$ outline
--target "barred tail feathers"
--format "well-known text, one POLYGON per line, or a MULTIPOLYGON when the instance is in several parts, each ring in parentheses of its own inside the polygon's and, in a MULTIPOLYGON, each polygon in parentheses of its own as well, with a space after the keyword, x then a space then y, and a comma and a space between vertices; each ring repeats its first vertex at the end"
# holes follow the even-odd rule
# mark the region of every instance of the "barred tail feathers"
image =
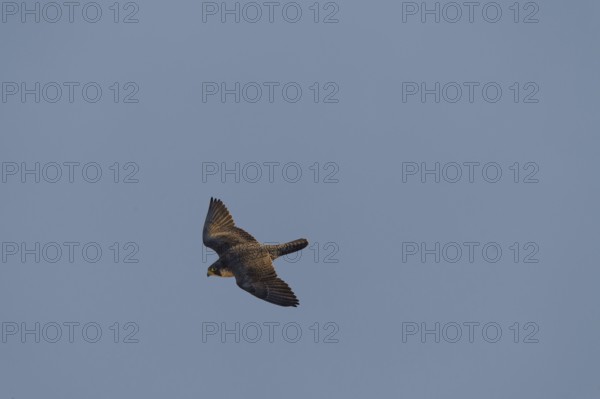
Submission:
POLYGON ((281 256, 295 252, 304 249, 308 244, 308 240, 302 238, 284 244, 272 245, 268 245, 266 246, 273 260, 281 256))

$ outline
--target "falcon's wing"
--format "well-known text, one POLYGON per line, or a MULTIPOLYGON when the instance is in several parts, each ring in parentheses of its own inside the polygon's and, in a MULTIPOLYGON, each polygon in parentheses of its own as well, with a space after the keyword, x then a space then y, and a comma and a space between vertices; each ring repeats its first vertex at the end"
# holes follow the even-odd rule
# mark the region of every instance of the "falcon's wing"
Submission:
POLYGON ((217 199, 211 198, 210 203, 203 230, 203 244, 214 250, 220 255, 232 247, 239 244, 245 243, 258 242, 255 238, 245 231, 235 226, 233 219, 226 207, 221 200, 217 199))
POLYGON ((299 305, 299 301, 291 289, 286 282, 277 277, 274 269, 271 264, 271 272, 261 277, 255 276, 240 276, 240 278, 236 274, 236 282, 239 287, 259 298, 271 303, 286 307, 290 306, 295 307, 299 305))

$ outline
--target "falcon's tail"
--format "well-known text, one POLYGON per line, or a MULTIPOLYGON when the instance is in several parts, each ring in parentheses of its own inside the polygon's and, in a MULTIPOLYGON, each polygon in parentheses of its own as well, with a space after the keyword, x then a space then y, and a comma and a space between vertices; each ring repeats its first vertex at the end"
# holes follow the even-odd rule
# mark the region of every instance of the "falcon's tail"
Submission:
POLYGON ((303 239, 298 239, 284 244, 272 245, 266 245, 266 247, 271 256, 272 260, 274 260, 279 257, 288 254, 298 251, 304 248, 308 245, 308 240, 301 238, 303 239))

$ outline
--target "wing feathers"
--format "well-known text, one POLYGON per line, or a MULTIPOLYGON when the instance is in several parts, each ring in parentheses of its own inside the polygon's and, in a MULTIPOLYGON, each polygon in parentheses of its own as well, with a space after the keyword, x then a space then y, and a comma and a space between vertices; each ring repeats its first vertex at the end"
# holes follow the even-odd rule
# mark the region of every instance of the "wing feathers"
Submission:
POLYGON ((235 226, 232 216, 222 201, 218 199, 211 198, 203 230, 203 241, 206 246, 214 250, 220 255, 225 252, 230 248, 236 245, 244 243, 257 242, 255 238, 245 231, 235 226))
POLYGON ((268 302, 282 306, 290 306, 295 307, 299 305, 299 301, 287 283, 275 276, 270 278, 254 281, 249 281, 247 280, 242 283, 238 282, 238 286, 255 296, 268 302))

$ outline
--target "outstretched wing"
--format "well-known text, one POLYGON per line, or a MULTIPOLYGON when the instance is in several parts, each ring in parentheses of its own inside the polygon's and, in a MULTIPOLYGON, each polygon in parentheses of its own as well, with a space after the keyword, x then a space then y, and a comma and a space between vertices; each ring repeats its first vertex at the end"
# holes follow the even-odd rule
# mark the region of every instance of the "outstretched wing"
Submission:
POLYGON ((299 305, 299 301, 287 283, 278 277, 275 272, 274 268, 270 264, 270 272, 260 276, 250 274, 246 274, 242 276, 236 274, 236 282, 239 287, 259 298, 271 303, 282 306, 290 307, 295 307, 299 305))
POLYGON ((231 215, 222 201, 211 197, 210 203, 203 230, 203 244, 216 251, 220 256, 230 248, 239 244, 257 242, 255 238, 245 231, 235 226, 233 219, 231 215))

